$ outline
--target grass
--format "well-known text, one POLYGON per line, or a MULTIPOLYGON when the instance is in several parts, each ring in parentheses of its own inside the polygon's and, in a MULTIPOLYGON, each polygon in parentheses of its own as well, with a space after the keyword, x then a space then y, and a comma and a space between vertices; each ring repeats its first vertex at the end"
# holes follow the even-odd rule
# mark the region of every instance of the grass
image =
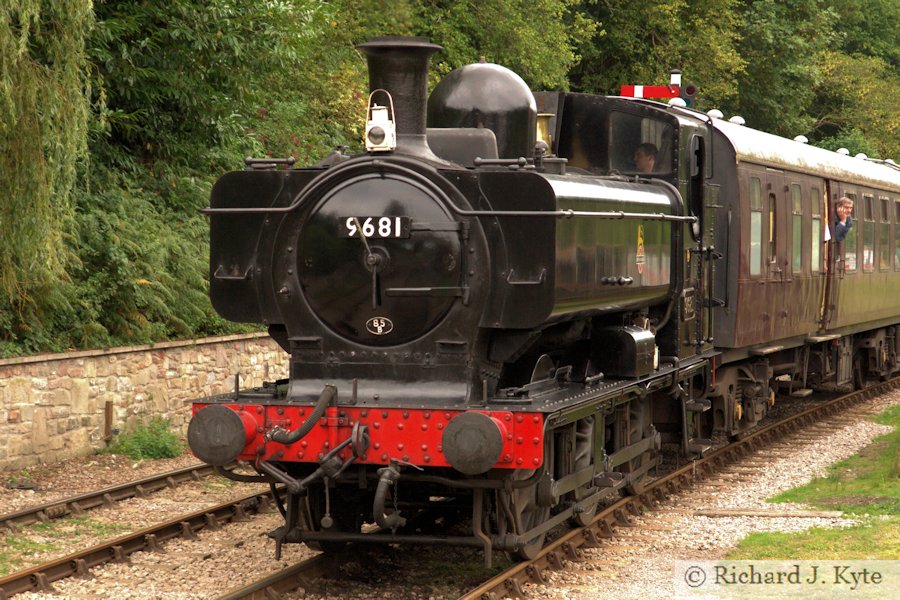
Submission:
POLYGON ((900 559, 900 405, 894 405, 873 420, 894 427, 894 431, 877 438, 858 454, 831 466, 828 474, 805 485, 782 493, 769 501, 776 502, 793 502, 804 503, 820 509, 840 510, 860 521, 861 525, 844 528, 815 528, 799 533, 762 533, 752 534, 740 542, 738 548, 727 556, 734 560, 757 559, 900 559))
POLYGON ((180 456, 184 450, 184 444, 177 433, 172 428, 169 420, 154 416, 150 421, 142 424, 129 432, 119 435, 115 442, 106 448, 103 452, 115 454, 122 454, 138 460, 147 459, 174 458, 180 456))
POLYGON ((65 539, 67 543, 94 542, 97 538, 114 536, 130 530, 127 526, 101 522, 82 516, 35 524, 25 527, 15 534, 9 534, 0 539, 0 577, 28 567, 41 561, 43 556, 60 552, 63 547, 60 543, 60 539, 65 539))

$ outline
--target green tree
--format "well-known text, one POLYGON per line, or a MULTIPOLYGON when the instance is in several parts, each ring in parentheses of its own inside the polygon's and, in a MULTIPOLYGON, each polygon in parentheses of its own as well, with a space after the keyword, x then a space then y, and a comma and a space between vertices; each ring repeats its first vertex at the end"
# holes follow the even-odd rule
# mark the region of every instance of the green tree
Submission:
POLYGON ((97 28, 91 40, 91 59, 98 67, 108 109, 104 115, 109 128, 105 144, 127 149, 151 168, 154 161, 164 159, 175 165, 205 166, 198 163, 198 158, 211 156, 205 149, 234 144, 244 133, 243 125, 267 91, 265 84, 281 78, 300 78, 299 66, 315 60, 317 33, 324 28, 327 15, 324 5, 314 0, 267 1, 211 0, 201 3, 185 0, 161 3, 106 0, 97 3, 97 28))
POLYGON ((822 54, 822 79, 816 89, 816 94, 810 110, 816 120, 812 129, 812 138, 816 144, 835 150, 839 147, 847 147, 854 154, 862 152, 874 157, 900 157, 900 78, 883 59, 869 56, 849 55, 835 51, 822 54))
POLYGON ((737 48, 747 67, 738 84, 738 94, 734 101, 723 105, 727 111, 742 114, 749 126, 787 137, 809 132, 814 120, 808 111, 814 98, 816 85, 822 80, 820 57, 831 42, 835 15, 821 0, 745 0, 739 12, 741 18, 740 39, 737 48))
POLYGON ((670 69, 678 68, 683 71, 684 81, 697 84, 700 91, 699 106, 716 106, 736 95, 737 77, 743 73, 744 62, 735 49, 738 33, 737 0, 649 0, 638 3, 627 3, 608 0, 600 0, 585 8, 584 17, 603 25, 603 34, 579 49, 584 59, 571 73, 572 85, 578 91, 606 94, 618 94, 620 86, 629 84, 662 85, 669 83, 670 69))
POLYGON ((831 1, 826 4, 837 16, 834 26, 836 44, 822 53, 819 59, 823 74, 816 88, 810 112, 815 119, 810 136, 814 143, 829 148, 847 147, 853 153, 863 152, 871 156, 900 158, 900 28, 896 27, 900 19, 900 4, 890 0, 860 0, 856 2, 831 1))
POLYGON ((90 109, 90 83, 85 44, 94 21, 90 2, 58 2, 35 0, 7 0, 0 5, 0 197, 0 309, 11 312, 0 317, 0 330, 35 303, 45 301, 57 278, 64 277, 63 266, 66 261, 65 232, 70 230, 77 166, 86 156, 90 109))
POLYGON ((581 12, 583 0, 489 0, 451 1, 423 0, 418 8, 417 24, 422 32, 444 47, 444 53, 436 59, 436 72, 443 74, 459 66, 478 61, 481 57, 514 70, 534 89, 568 89, 568 72, 580 59, 576 48, 586 45, 597 33, 597 25, 581 12))
POLYGON ((896 74, 900 74, 900 4, 894 0, 827 0, 826 5, 830 11, 836 14, 835 27, 838 42, 842 51, 849 55, 869 56, 882 59, 896 74))

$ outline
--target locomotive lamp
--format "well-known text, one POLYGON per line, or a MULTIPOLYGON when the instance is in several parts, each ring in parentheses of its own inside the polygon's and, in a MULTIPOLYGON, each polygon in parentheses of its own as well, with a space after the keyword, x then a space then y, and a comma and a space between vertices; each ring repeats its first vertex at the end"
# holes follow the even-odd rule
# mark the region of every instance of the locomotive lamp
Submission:
POLYGON ((366 151, 371 152, 390 152, 396 148, 396 128, 393 118, 393 102, 389 93, 385 90, 379 89, 372 92, 369 97, 365 135, 366 151), (372 102, 373 95, 379 91, 386 95, 390 104, 390 114, 387 106, 381 106, 372 102))

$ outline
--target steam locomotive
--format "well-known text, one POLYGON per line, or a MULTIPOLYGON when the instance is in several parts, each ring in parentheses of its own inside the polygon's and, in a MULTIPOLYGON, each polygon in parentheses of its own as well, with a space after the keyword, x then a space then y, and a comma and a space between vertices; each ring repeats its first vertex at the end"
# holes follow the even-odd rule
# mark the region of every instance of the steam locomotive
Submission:
POLYGON ((603 498, 640 489, 665 442, 693 455, 707 450, 713 431, 738 436, 762 419, 777 398, 865 384, 866 379, 897 372, 900 347, 900 173, 894 165, 839 155, 678 107, 642 100, 569 93, 532 92, 518 75, 496 64, 472 64, 452 72, 427 96, 428 57, 441 48, 422 38, 376 38, 357 47, 367 56, 371 91, 364 153, 346 156, 340 149, 307 169, 274 159, 248 160, 246 170, 225 174, 213 188, 211 202, 210 296, 217 311, 229 320, 264 324, 289 357, 289 379, 197 401, 187 437, 194 454, 233 479, 284 485, 283 526, 270 533, 276 544, 303 543, 328 551, 353 541, 466 545, 530 558, 539 550, 548 531, 564 522, 587 523, 603 498), (855 223, 846 241, 828 241, 832 204, 841 195, 856 199, 855 223), (648 143, 657 151, 652 173, 641 172, 633 150, 648 143), (447 514, 472 518, 462 533, 440 526, 447 514), (236 459, 251 464, 259 475, 242 475, 226 468, 236 459), (375 522, 381 530, 362 534, 362 524, 375 522))

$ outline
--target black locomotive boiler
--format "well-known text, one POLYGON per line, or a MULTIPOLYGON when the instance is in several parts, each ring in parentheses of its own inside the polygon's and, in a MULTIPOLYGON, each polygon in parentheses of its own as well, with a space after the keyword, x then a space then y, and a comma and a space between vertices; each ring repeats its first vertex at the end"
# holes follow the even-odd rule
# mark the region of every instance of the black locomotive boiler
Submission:
MULTIPOLYGON (((828 221, 827 194, 860 183, 851 158, 829 158, 845 167, 839 179, 805 166, 804 182, 823 182, 798 208, 799 228, 781 215, 779 187, 769 205, 758 198, 745 169, 767 175, 791 152, 768 155, 755 145, 773 143, 693 111, 647 102, 577 94, 533 93, 517 75, 495 64, 472 64, 449 74, 427 98, 428 57, 441 48, 421 38, 377 38, 358 47, 368 58, 371 90, 364 153, 348 156, 338 151, 306 169, 269 159, 249 160, 246 170, 227 174, 214 185, 211 202, 210 294, 216 310, 230 320, 264 324, 289 356, 289 379, 196 402, 188 436, 193 453, 231 478, 285 485, 284 525, 271 533, 277 544, 300 542, 327 550, 351 541, 459 544, 532 556, 550 529, 566 521, 587 522, 603 498, 641 486, 663 443, 677 444, 686 453, 703 452, 713 429, 735 435, 757 423, 781 388, 797 395, 814 386, 840 386, 897 369, 897 307, 878 310, 877 322, 843 318, 830 301, 849 292, 833 266, 839 251, 813 235, 828 221), (818 309, 784 318, 794 329, 776 326, 749 337, 741 330, 770 308, 763 299, 742 305, 764 264, 780 284, 779 307, 790 288, 775 269, 784 254, 795 265, 790 243, 799 244, 799 271, 808 268, 803 297, 821 300, 818 309), (654 173, 641 173, 632 161, 634 147, 650 142, 659 150, 654 173), (440 515, 470 516, 467 533, 442 529, 440 515), (250 463, 259 475, 244 476, 225 469, 234 459, 250 463), (362 534, 365 522, 376 522, 382 531, 362 534)), ((867 190, 900 208, 900 180, 889 166, 865 164, 867 190)), ((900 285, 900 260, 890 256, 878 289, 900 285)), ((897 244, 896 219, 886 243, 897 244)))

